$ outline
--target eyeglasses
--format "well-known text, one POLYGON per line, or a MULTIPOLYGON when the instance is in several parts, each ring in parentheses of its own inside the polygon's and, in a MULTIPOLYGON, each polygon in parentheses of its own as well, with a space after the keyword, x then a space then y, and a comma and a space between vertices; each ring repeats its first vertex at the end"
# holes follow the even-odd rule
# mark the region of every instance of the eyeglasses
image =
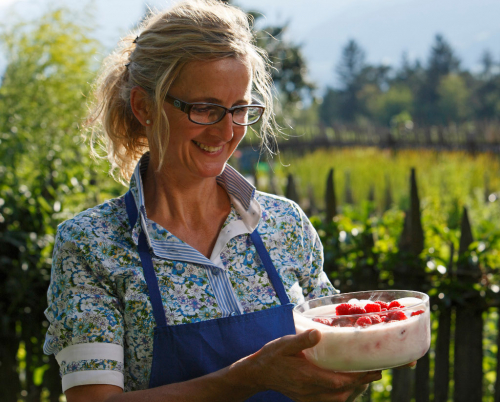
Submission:
POLYGON ((215 124, 222 120, 228 112, 231 114, 233 123, 242 126, 248 126, 257 123, 260 119, 266 107, 258 104, 242 105, 235 106, 231 108, 226 108, 220 105, 211 103, 199 102, 192 103, 184 102, 167 94, 164 100, 188 115, 189 120, 194 123, 202 125, 210 125, 215 124))

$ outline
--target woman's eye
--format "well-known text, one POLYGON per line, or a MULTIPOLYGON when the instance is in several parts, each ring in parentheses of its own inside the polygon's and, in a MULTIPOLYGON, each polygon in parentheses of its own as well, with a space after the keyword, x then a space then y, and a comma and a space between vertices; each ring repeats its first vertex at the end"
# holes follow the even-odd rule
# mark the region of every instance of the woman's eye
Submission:
POLYGON ((248 108, 244 107, 246 108, 241 108, 235 109, 234 113, 240 115, 244 115, 248 113, 248 108))
POLYGON ((211 112, 211 111, 213 108, 205 106, 196 106, 192 108, 192 111, 196 113, 204 113, 211 112))

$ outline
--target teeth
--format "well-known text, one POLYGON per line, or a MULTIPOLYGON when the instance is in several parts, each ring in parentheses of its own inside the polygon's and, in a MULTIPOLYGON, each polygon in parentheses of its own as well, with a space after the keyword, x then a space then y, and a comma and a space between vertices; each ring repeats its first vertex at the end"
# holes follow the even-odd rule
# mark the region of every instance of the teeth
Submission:
POLYGON ((195 144, 202 149, 209 152, 216 152, 222 149, 222 146, 218 147, 216 147, 208 146, 199 142, 195 141, 194 142, 195 144))

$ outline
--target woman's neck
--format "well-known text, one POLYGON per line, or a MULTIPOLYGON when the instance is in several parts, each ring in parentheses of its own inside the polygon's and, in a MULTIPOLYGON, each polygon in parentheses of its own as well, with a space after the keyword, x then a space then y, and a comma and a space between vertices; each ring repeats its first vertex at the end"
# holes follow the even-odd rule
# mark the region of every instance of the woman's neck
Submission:
POLYGON ((150 163, 143 181, 145 202, 148 218, 160 224, 168 230, 179 228, 193 228, 210 222, 214 223, 214 218, 225 216, 230 212, 230 200, 225 190, 218 185, 215 178, 193 178, 187 179, 176 174, 171 174, 167 171, 156 172, 153 167, 153 163, 150 163))

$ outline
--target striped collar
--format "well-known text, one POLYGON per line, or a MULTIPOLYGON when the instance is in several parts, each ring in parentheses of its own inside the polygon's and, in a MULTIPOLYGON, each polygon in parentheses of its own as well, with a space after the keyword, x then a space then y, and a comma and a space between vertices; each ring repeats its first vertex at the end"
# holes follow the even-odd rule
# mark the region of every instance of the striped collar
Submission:
MULTIPOLYGON (((139 217, 132 232, 133 241, 138 245, 138 238, 141 231, 145 232, 148 243, 156 257, 177 261, 191 262, 206 265, 217 266, 214 262, 204 256, 196 250, 176 237, 154 222, 148 220, 146 212, 143 183, 142 177, 146 173, 150 159, 149 151, 141 157, 130 180, 130 188, 139 211, 139 217), (162 237, 154 236, 157 232, 162 232, 162 237)), ((242 219, 242 224, 238 226, 240 230, 231 237, 240 234, 253 232, 257 226, 261 215, 261 207, 255 199, 255 187, 246 180, 242 175, 229 165, 227 164, 222 174, 216 178, 218 184, 226 190, 235 209, 242 219)), ((222 241, 220 234, 216 244, 222 241)))

